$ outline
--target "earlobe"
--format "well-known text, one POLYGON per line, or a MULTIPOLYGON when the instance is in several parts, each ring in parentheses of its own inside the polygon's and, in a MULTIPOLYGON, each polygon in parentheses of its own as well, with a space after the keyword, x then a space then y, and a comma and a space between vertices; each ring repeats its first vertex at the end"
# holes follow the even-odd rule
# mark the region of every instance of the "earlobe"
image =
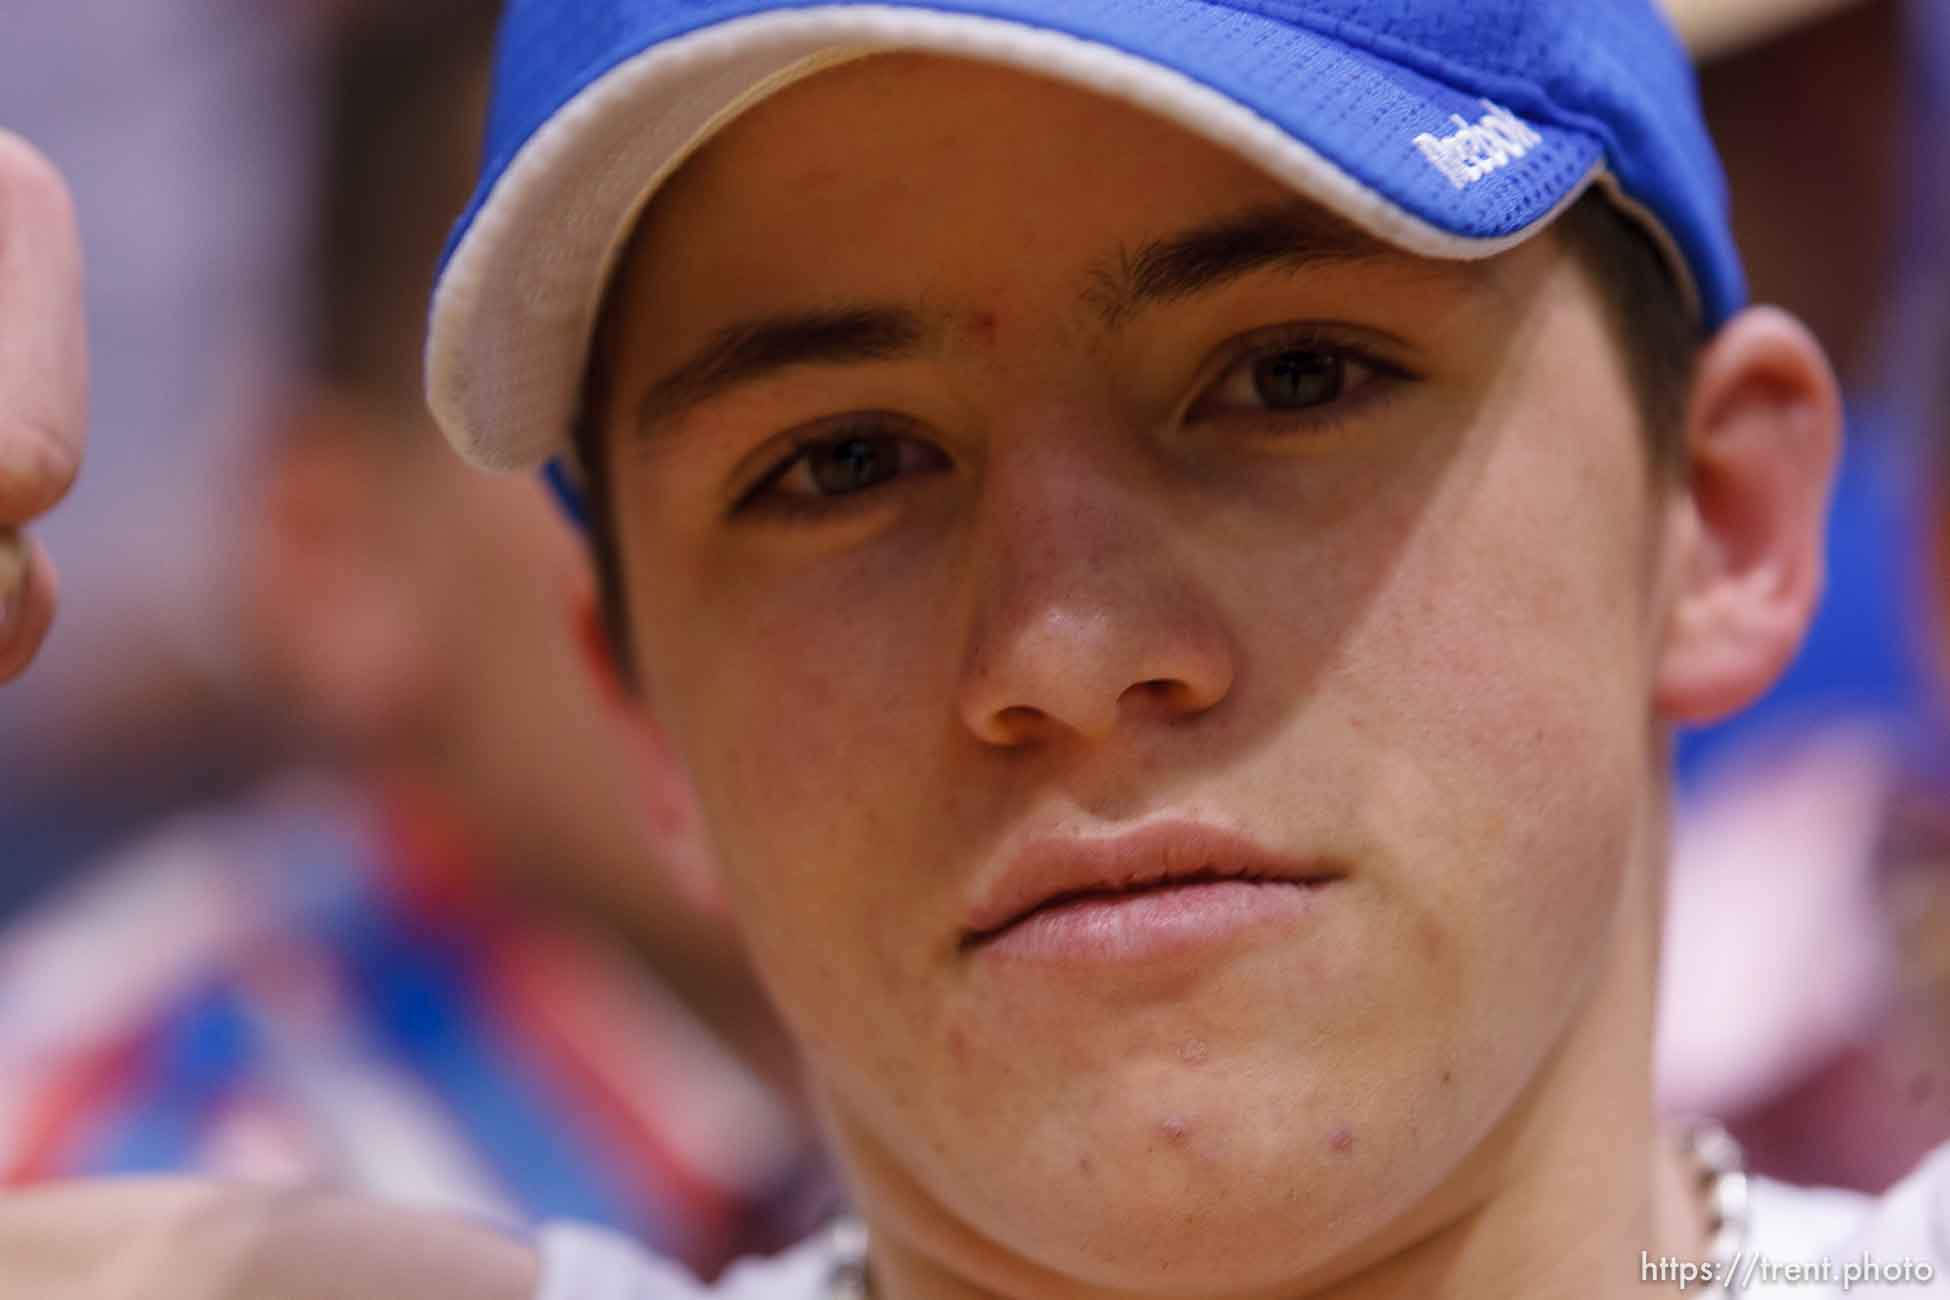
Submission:
POLYGON ((1686 434, 1687 482, 1673 493, 1666 521, 1663 600, 1667 610, 1657 668, 1655 703, 1661 716, 1671 723, 1697 724, 1715 721, 1752 703, 1782 674, 1799 648, 1822 592, 1827 508, 1840 445, 1842 417, 1838 385, 1818 343, 1802 324, 1776 309, 1755 307, 1730 321, 1704 350, 1688 409, 1686 434))

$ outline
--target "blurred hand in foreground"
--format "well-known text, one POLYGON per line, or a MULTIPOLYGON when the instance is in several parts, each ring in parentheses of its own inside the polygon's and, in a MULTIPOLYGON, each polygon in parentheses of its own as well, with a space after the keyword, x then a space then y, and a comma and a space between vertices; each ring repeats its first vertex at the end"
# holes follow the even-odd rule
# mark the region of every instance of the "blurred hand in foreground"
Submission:
POLYGON ((0 1300, 389 1300, 393 1297, 467 1297, 471 1300, 528 1300, 538 1284, 535 1257, 517 1241, 465 1222, 319 1193, 278 1191, 190 1180, 84 1181, 0 1196, 0 1300))
POLYGON ((49 558, 23 529, 64 497, 81 463, 86 413, 86 364, 80 244, 68 191, 52 164, 18 138, 0 129, 0 683, 20 675, 42 644, 55 612, 55 578, 49 558))

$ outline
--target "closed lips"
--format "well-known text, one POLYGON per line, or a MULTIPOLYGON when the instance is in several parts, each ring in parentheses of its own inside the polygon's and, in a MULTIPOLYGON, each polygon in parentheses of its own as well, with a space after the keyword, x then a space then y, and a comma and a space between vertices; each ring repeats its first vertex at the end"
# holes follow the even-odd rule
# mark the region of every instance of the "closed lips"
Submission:
POLYGON ((1315 888, 1343 878, 1347 873, 1331 862, 1277 854, 1236 833, 1196 822, 1157 822, 1125 833, 1098 837, 1047 837, 1029 842, 970 905, 961 947, 978 947, 1037 913, 1077 902, 1132 897, 1170 889, 1228 882, 1315 888))

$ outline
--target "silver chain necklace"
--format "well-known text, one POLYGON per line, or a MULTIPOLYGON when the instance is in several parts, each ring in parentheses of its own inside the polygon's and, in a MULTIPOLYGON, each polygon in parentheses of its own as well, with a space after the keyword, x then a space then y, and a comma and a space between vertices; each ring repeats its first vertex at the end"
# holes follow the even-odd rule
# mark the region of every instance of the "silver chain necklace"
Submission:
POLYGON ((868 1236, 864 1223, 847 1216, 835 1222, 827 1231, 828 1241, 827 1248, 832 1260, 825 1295, 827 1300, 874 1300, 868 1270, 868 1236))
MULTIPOLYGON (((1726 1129, 1716 1122, 1703 1120, 1687 1123, 1678 1134, 1681 1150, 1692 1164, 1699 1194, 1708 1218, 1708 1261, 1714 1266, 1714 1283, 1695 1294, 1705 1300, 1727 1295, 1726 1285, 1746 1244, 1751 1222, 1751 1189, 1742 1148, 1726 1129)), ((868 1265, 868 1234, 862 1222, 847 1216, 826 1229, 830 1267, 824 1300, 874 1300, 868 1265)))
POLYGON ((1714 1281, 1698 1294, 1707 1300, 1728 1294, 1728 1283, 1747 1244, 1751 1223, 1751 1185, 1742 1148, 1723 1126, 1713 1121, 1695 1121, 1683 1127, 1680 1134, 1681 1151, 1691 1160, 1697 1185, 1707 1211, 1709 1236, 1706 1255, 1714 1270, 1714 1281))

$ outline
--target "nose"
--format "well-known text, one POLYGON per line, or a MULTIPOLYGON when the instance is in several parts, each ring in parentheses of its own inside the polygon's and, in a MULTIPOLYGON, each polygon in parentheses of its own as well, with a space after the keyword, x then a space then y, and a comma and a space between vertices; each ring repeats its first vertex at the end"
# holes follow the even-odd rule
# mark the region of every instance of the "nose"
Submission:
POLYGON ((1214 708, 1229 695, 1236 672, 1236 648, 1212 594, 1199 582, 1156 488, 1059 453, 1040 455, 989 474, 978 544, 976 609, 960 685, 962 722, 983 743, 1011 748, 1072 738, 1101 742, 1122 728, 1186 720, 1214 708))

